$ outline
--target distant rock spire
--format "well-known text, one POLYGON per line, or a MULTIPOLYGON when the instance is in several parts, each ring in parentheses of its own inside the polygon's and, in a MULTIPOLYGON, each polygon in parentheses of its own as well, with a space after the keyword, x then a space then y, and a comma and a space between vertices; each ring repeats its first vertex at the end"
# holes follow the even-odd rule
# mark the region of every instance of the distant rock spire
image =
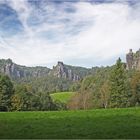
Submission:
POLYGON ((137 52, 136 50, 136 53, 133 53, 132 49, 130 49, 128 54, 126 54, 126 61, 127 69, 129 70, 133 69, 140 70, 140 48, 137 52))
POLYGON ((127 69, 129 69, 129 70, 133 68, 133 53, 132 49, 130 49, 128 54, 126 55, 127 69))
POLYGON ((54 68, 53 66, 53 75, 59 77, 57 78, 62 78, 67 79, 72 81, 76 81, 80 80, 80 77, 73 72, 72 69, 68 68, 65 64, 64 66, 64 63, 60 61, 59 60, 57 64, 54 68))

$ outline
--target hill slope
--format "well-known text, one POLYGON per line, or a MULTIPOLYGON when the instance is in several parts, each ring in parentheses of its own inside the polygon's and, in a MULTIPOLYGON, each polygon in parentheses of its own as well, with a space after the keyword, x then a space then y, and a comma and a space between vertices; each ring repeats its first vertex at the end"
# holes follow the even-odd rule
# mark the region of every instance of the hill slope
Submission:
POLYGON ((58 62, 56 66, 53 67, 53 69, 50 69, 46 67, 38 66, 34 67, 30 67, 19 65, 15 63, 10 59, 0 59, 0 72, 10 76, 11 78, 16 80, 19 79, 25 79, 34 78, 47 77, 49 75, 54 76, 60 78, 64 78, 73 81, 77 81, 84 77, 85 76, 89 73, 90 69, 80 67, 70 66, 63 64, 63 62, 58 62))
POLYGON ((78 67, 67 65, 66 65, 62 62, 58 62, 56 66, 55 66, 51 69, 46 67, 38 66, 34 67, 30 67, 19 65, 15 63, 10 59, 0 59, 0 73, 6 74, 7 75, 17 84, 30 84, 30 86, 35 87, 35 90, 39 92, 51 92, 68 91, 73 83, 77 82, 78 81, 83 78, 90 73, 91 69, 84 68, 82 67, 78 67))
POLYGON ((74 94, 74 92, 57 92, 59 93, 55 93, 51 94, 52 99, 55 101, 59 101, 63 103, 67 103, 71 98, 74 94))

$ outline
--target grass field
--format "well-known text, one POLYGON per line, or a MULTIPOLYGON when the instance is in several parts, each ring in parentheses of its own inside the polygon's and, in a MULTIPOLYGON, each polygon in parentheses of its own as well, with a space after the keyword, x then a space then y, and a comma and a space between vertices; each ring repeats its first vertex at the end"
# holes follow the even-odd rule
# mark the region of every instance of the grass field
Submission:
POLYGON ((105 139, 112 138, 123 138, 121 139, 130 138, 140 138, 140 108, 131 108, 127 109, 111 109, 105 110, 101 109, 101 110, 79 111, 71 111, 49 112, 18 112, 4 113, 0 113, 0 138, 13 138, 11 139, 24 138, 57 138, 55 139, 62 138, 60 139, 69 138, 107 138, 105 139))
POLYGON ((57 100, 63 103, 67 103, 74 94, 74 92, 57 92, 59 93, 55 93, 51 94, 51 96, 54 101, 57 100))

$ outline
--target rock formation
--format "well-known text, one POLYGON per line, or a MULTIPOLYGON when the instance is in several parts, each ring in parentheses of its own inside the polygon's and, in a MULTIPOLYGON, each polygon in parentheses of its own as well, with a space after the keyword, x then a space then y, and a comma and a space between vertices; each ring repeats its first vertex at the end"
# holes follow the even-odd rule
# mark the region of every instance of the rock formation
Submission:
POLYGON ((5 74, 12 78, 13 79, 29 78, 34 77, 40 77, 48 74, 50 70, 51 69, 49 69, 45 67, 27 67, 18 65, 12 62, 12 60, 10 59, 4 60, 6 59, 1 59, 0 62, 0 72, 5 74))
POLYGON ((133 53, 132 49, 130 49, 128 54, 126 56, 126 65, 128 70, 134 69, 139 70, 140 70, 140 48, 137 52, 136 50, 136 53, 133 53))
POLYGON ((80 77, 74 73, 71 69, 67 68, 67 66, 63 64, 64 63, 59 61, 57 65, 54 67, 53 68, 53 75, 58 77, 59 78, 63 78, 68 79, 72 81, 76 81, 80 80, 80 77))
MULTIPOLYGON (((23 79, 23 78, 27 79, 36 77, 38 78, 43 77, 47 77, 49 75, 55 76, 59 78, 62 78, 67 79, 71 81, 77 81, 81 79, 82 78, 81 74, 76 74, 75 71, 78 72, 80 72, 79 71, 79 67, 68 66, 68 65, 63 64, 63 62, 58 62, 58 64, 51 69, 50 69, 46 67, 29 67, 18 65, 12 62, 12 60, 10 59, 4 60, 6 59, 1 59, 0 62, 0 72, 5 74, 9 76, 13 79, 23 79), (76 69, 74 72, 72 69, 72 68, 76 69), (77 69, 78 67, 78 71, 77 69)), ((88 69, 84 68, 80 68, 81 69, 86 69, 88 72, 88 69)))

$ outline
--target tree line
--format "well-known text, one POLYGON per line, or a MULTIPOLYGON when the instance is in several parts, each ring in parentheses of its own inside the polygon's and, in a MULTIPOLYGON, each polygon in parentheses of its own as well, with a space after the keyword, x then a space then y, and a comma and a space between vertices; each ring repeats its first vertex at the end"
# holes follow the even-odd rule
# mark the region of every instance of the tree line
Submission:
POLYGON ((49 92, 36 92, 36 91, 31 85, 27 84, 16 84, 14 85, 10 78, 6 75, 0 74, 0 111, 38 111, 55 110, 60 110, 58 109, 62 108, 62 103, 58 102, 53 102, 51 98, 48 93, 49 92))
POLYGON ((110 67, 101 68, 99 69, 89 76, 85 77, 80 83, 80 87, 78 91, 72 98, 69 102, 68 104, 68 108, 71 109, 80 109, 101 108, 114 108, 129 107, 140 106, 140 71, 134 70, 128 70, 126 69, 126 65, 122 62, 120 58, 119 58, 114 66, 110 67))
MULTIPOLYGON (((53 110, 76 109, 81 109, 104 108, 116 108, 125 107, 140 106, 140 71, 134 70, 127 70, 125 65, 119 57, 116 64, 111 67, 103 67, 95 69, 92 73, 81 80, 79 82, 71 83, 69 81, 63 82, 67 80, 60 79, 60 81, 52 78, 52 83, 56 83, 54 85, 50 85, 47 83, 47 79, 44 79, 44 85, 40 86, 39 85, 43 81, 38 81, 38 85, 32 83, 24 83, 17 84, 13 83, 9 77, 0 73, 0 111, 40 111, 53 110), (66 105, 58 101, 53 101, 49 95, 48 88, 51 92, 51 86, 53 91, 57 84, 59 90, 66 91, 65 87, 69 86, 69 82, 71 85, 70 91, 75 91, 75 94, 66 105)), ((34 82, 37 83, 37 81, 34 82)))

